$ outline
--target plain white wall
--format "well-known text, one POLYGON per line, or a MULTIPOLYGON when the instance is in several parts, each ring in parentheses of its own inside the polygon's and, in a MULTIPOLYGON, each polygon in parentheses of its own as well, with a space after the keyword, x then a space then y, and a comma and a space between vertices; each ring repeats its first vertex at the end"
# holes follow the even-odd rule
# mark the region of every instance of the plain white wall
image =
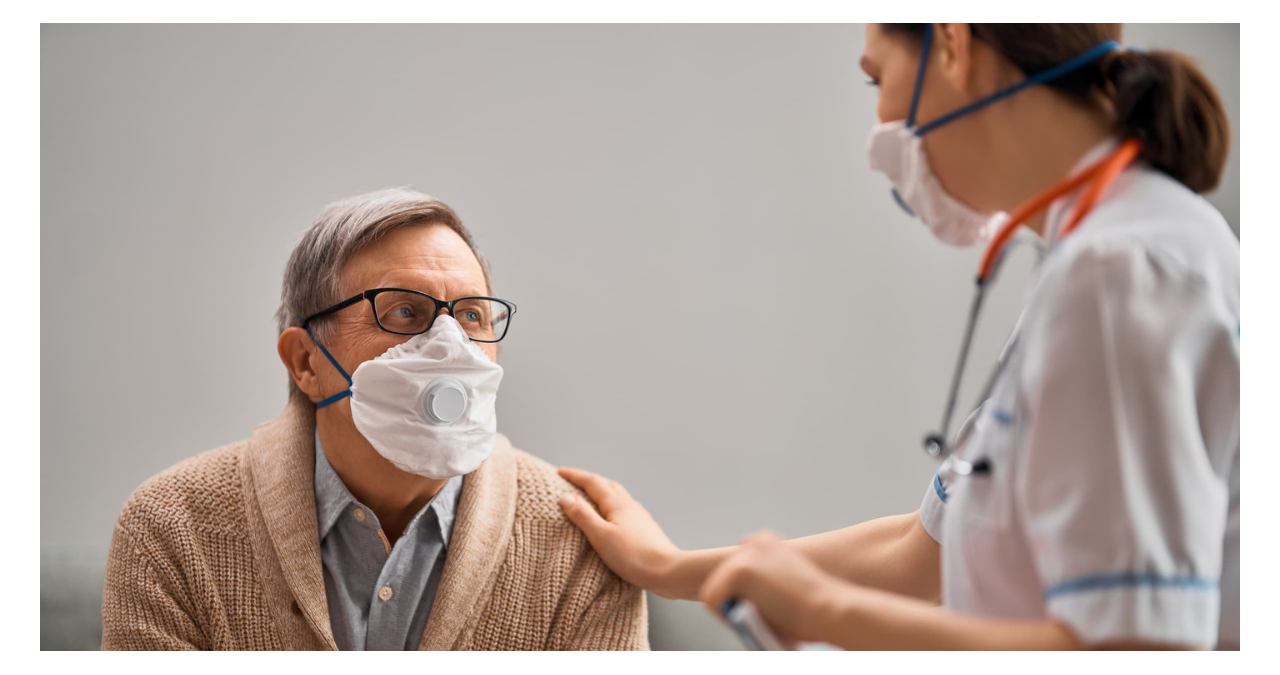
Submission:
MULTIPOLYGON (((725 545, 762 526, 796 537, 916 508, 934 469, 919 441, 937 422, 967 309, 978 251, 948 250, 896 209, 883 178, 868 171, 862 145, 874 118, 874 92, 858 69, 864 28, 850 25, 539 26, 45 26, 42 31, 42 353, 41 548, 103 557, 117 511, 138 483, 189 455, 243 438, 285 404, 286 375, 276 356, 274 320, 284 262, 298 236, 327 202, 371 189, 406 184, 443 199, 460 213, 493 263, 497 294, 520 305, 503 352, 500 428, 519 446, 551 462, 598 470, 625 483, 683 548, 725 545)), ((1238 131, 1238 25, 1129 26, 1130 44, 1178 48, 1200 58, 1226 101, 1238 131)), ((1011 262, 982 322, 964 405, 969 404, 1017 313, 1032 261, 1025 250, 1011 262)), ((735 648, 737 642, 697 605, 656 600, 652 604, 654 648, 735 648)), ((1226 179, 1213 201, 1238 229, 1238 139, 1226 179)))

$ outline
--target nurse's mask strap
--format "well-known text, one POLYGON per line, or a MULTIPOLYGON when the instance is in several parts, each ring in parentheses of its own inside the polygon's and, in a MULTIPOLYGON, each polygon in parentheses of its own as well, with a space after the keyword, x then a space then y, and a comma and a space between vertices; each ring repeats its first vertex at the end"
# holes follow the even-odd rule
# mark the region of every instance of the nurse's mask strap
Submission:
MULTIPOLYGON (((1113 51, 1126 49, 1116 40, 1107 40, 1065 62, 1029 77, 1020 82, 956 110, 916 129, 914 134, 921 136, 970 113, 996 102, 1014 95, 1030 87, 1043 84, 1083 67, 1113 51)), ((908 127, 914 122, 914 118, 909 118, 908 127)), ((928 30, 925 37, 932 33, 928 30)), ((922 54, 922 64, 925 58, 922 54)))

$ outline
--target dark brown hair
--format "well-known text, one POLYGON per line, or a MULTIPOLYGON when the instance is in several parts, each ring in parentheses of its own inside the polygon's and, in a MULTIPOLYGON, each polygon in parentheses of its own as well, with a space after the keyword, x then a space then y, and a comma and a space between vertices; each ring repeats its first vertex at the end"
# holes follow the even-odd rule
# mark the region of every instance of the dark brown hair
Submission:
MULTIPOLYGON (((1225 110, 1212 83, 1187 56, 1172 51, 1123 51, 1113 52, 1089 65, 1045 83, 1049 86, 1085 103, 1096 103, 1100 98, 1110 102, 1119 134, 1143 141, 1143 160, 1171 176, 1199 194, 1218 187, 1230 146, 1230 129, 1225 110)), ((1121 42, 1121 24, 1076 24, 970 24, 973 36, 988 45, 1028 77, 1062 63, 1109 39, 1121 42)), ((917 40, 922 39, 927 24, 882 24, 888 32, 907 34, 917 40)))

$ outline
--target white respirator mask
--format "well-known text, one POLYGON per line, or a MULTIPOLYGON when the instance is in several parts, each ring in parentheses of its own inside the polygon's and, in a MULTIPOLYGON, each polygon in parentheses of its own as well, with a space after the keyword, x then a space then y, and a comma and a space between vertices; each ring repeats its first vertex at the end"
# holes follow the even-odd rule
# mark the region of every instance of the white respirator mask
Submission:
POLYGON ((350 378, 317 340, 322 351, 350 383, 349 389, 317 403, 317 410, 350 395, 353 422, 378 453, 402 470, 439 481, 473 472, 491 455, 496 439, 496 395, 504 370, 471 341, 460 324, 450 315, 437 316, 429 330, 360 365, 350 378))

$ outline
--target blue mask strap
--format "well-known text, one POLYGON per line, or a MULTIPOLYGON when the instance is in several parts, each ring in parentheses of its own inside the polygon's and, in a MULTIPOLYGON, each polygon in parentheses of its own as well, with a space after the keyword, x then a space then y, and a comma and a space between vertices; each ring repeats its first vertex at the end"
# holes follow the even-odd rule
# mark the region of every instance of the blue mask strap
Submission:
POLYGON ((317 410, 320 409, 351 395, 350 389, 344 391, 322 400, 316 404, 317 410))
MULTIPOLYGON (((1100 58, 1111 51, 1124 48, 1118 41, 1108 40, 1057 66, 1045 70, 1014 85, 943 116, 915 130, 915 135, 921 136, 961 117, 1000 100, 1007 98, 1027 88, 1048 82, 1088 64, 1100 58)), ((915 109, 923 77, 925 61, 927 57, 926 51, 921 58, 921 67, 917 78, 916 91, 907 127, 913 126, 915 109)), ((929 45, 932 27, 925 32, 925 49, 929 45)))
POLYGON ((927 24, 922 41, 922 47, 912 99, 905 127, 909 129, 915 126, 918 105, 922 88, 933 36, 933 24, 927 24))
MULTIPOLYGON (((303 326, 310 337, 337 370, 347 381, 349 386, 353 384, 352 379, 338 363, 322 344, 316 339, 309 326, 303 326)), ((329 397, 317 403, 317 410, 351 395, 351 390, 349 389, 329 397)))

